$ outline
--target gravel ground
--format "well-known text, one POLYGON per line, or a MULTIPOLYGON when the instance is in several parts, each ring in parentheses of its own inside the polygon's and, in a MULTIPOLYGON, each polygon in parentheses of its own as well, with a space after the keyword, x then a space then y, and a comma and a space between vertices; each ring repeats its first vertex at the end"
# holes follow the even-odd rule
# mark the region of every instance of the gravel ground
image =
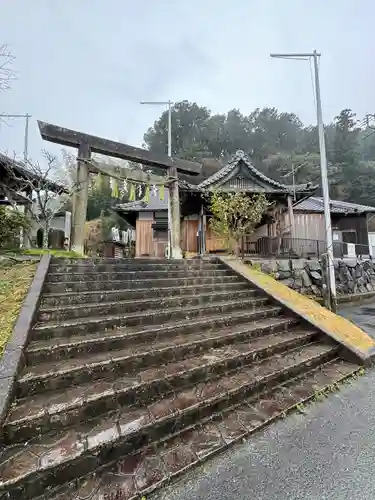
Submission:
MULTIPOLYGON (((340 392, 332 394, 323 402, 313 403, 307 407, 305 414, 293 414, 249 438, 245 443, 236 446, 187 474, 182 479, 152 496, 152 500, 300 500, 375 500, 375 368, 342 388, 340 392)), ((375 308, 368 305, 342 308, 341 314, 367 326, 366 330, 375 334, 375 308)))

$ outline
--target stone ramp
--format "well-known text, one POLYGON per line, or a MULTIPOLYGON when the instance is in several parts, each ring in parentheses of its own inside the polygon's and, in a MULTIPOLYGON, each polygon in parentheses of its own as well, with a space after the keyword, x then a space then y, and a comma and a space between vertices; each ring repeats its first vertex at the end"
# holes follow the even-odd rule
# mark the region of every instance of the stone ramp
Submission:
POLYGON ((352 322, 341 316, 330 311, 313 300, 303 295, 298 293, 274 279, 270 276, 255 269, 235 259, 228 257, 221 257, 220 259, 227 267, 246 279, 254 286, 266 293, 280 304, 296 314, 323 332, 337 342, 343 347, 347 354, 351 353, 356 360, 365 365, 372 363, 375 356, 375 340, 367 333, 352 322))
POLYGON ((340 346, 314 326, 302 319, 218 260, 166 261, 101 259, 69 260, 53 259, 48 272, 41 304, 24 355, 24 364, 16 383, 16 397, 3 427, 4 445, 0 457, 0 498, 28 499, 37 498, 129 499, 149 492, 183 471, 258 429, 300 403, 358 370, 359 365, 340 359, 340 346))

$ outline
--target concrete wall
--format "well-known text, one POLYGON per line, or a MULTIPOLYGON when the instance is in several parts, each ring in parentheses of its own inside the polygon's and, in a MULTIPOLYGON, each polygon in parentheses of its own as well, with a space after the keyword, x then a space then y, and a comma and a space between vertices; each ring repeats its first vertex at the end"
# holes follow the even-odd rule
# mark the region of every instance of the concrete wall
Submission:
MULTIPOLYGON (((54 217, 51 221, 50 225, 50 229, 56 230, 60 230, 65 231, 65 214, 63 215, 54 217)), ((37 232, 39 228, 43 228, 43 226, 38 224, 34 221, 33 220, 30 230, 30 237, 34 247, 36 244, 37 236, 37 232)))

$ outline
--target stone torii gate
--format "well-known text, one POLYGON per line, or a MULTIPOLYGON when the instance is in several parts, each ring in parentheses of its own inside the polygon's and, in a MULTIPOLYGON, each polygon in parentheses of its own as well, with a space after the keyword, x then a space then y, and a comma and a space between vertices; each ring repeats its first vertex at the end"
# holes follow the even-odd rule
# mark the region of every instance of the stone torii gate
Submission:
MULTIPOLYGON (((44 122, 38 121, 39 130, 44 140, 64 146, 73 147, 78 150, 77 161, 77 183, 78 187, 73 198, 71 249, 83 255, 84 239, 84 226, 86 221, 89 180, 89 173, 106 170, 108 174, 117 177, 121 175, 116 168, 116 174, 111 167, 92 160, 90 156, 92 152, 136 162, 153 167, 158 167, 164 169, 168 175, 166 182, 169 188, 170 203, 171 237, 171 258, 179 259, 183 257, 180 246, 180 211, 178 177, 178 172, 194 175, 198 175, 201 171, 201 164, 176 158, 170 158, 165 155, 158 155, 144 149, 80 132, 44 122)), ((142 171, 137 172, 133 170, 127 174, 127 178, 136 178, 142 180, 144 175, 142 171)))

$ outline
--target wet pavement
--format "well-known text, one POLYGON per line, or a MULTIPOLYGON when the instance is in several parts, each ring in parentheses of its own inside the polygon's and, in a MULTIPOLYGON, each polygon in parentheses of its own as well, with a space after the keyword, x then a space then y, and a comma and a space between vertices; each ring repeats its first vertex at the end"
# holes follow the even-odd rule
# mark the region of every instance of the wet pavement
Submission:
MULTIPOLYGON (((260 432, 248 441, 217 457, 191 472, 178 482, 148 498, 155 500, 215 500, 247 500, 252 497, 261 500, 360 500, 375 500, 375 475, 373 471, 375 463, 375 370, 372 369, 323 401, 314 403, 306 407, 303 414, 293 414, 260 432)), ((365 304, 340 307, 340 314, 354 322, 375 338, 375 299, 365 304)))
POLYGON ((351 321, 356 324, 369 334, 371 337, 375 338, 375 298, 373 298, 361 304, 344 304, 340 305, 338 310, 339 314, 343 316, 351 321))

